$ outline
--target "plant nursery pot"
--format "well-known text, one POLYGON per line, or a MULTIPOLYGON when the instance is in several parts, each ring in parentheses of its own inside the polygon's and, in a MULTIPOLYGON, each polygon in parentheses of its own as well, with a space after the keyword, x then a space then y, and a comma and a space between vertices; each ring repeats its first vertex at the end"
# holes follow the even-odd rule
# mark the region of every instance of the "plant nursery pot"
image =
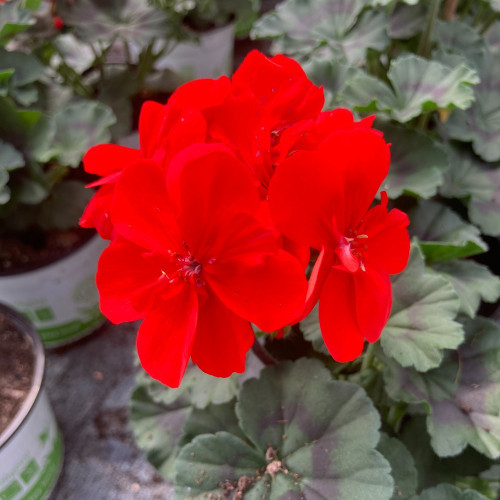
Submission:
POLYGON ((18 310, 31 320, 38 331, 44 344, 49 347, 55 347, 72 342, 92 332, 104 323, 105 319, 100 312, 98 292, 95 283, 95 277, 98 258, 108 243, 96 235, 71 254, 47 265, 29 271, 4 275, 0 276, 0 300, 18 310))
POLYGON ((45 356, 40 338, 32 324, 25 317, 0 303, 0 337, 1 341, 0 362, 1 369, 0 374, 0 500, 43 500, 48 498, 58 479, 63 460, 63 449, 62 438, 44 388, 44 378, 45 356))

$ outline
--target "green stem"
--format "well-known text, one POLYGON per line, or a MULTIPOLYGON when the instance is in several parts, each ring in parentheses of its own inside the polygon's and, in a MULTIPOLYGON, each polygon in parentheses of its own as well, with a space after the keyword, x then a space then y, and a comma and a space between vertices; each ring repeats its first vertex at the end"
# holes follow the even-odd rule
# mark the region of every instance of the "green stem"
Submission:
POLYGON ((486 20, 485 24, 483 26, 479 32, 480 35, 484 35, 486 32, 493 24, 497 19, 499 15, 497 12, 493 12, 486 20))
POLYGON ((428 123, 431 117, 431 113, 430 112, 426 112, 422 114, 421 114, 417 124, 417 128, 421 130, 426 130, 428 125, 428 123))
POLYGON ((477 13, 472 22, 473 27, 474 26, 477 26, 483 14, 484 9, 484 5, 481 5, 478 9, 477 13))
POLYGON ((256 356, 257 356, 264 365, 277 365, 277 362, 260 343, 256 337, 252 346, 252 350, 256 356))
POLYGON ((428 16, 426 28, 421 37, 418 48, 417 53, 423 57, 427 57, 430 51, 431 37, 434 24, 438 14, 441 0, 431 0, 431 5, 428 16))
POLYGON ((361 366, 361 372, 363 372, 371 368, 375 355, 376 343, 369 343, 365 353, 364 352, 363 360, 361 366))

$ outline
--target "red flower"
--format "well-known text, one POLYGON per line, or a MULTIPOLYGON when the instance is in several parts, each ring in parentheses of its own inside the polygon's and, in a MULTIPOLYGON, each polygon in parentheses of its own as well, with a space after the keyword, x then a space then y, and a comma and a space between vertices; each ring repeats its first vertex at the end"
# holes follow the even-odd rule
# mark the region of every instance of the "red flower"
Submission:
POLYGON ((80 220, 81 227, 96 228, 102 238, 111 239, 113 235, 113 227, 109 214, 114 192, 114 187, 124 169, 140 160, 152 159, 166 167, 173 157, 184 148, 195 143, 206 141, 206 122, 202 113, 222 104, 229 91, 230 85, 228 77, 222 77, 217 80, 197 80, 181 86, 171 97, 168 103, 164 105, 151 101, 146 102, 141 109, 139 124, 140 150, 134 149, 112 144, 103 144, 91 147, 83 159, 84 167, 87 172, 101 176, 100 180, 89 185, 89 187, 101 187, 86 208, 80 220))
POLYGON ((59 30, 63 28, 64 26, 64 24, 60 16, 55 16, 53 19, 53 25, 55 29, 59 30))
POLYGON ((144 368, 155 378, 172 387, 178 387, 190 357, 206 373, 222 377, 244 370, 245 355, 255 339, 249 321, 268 332, 287 325, 303 306, 307 285, 301 266, 295 258, 278 248, 275 237, 255 219, 260 201, 249 171, 228 149, 220 145, 197 144, 186 149, 174 158, 167 171, 153 161, 137 162, 122 173, 116 187, 111 213, 119 238, 112 242, 100 259, 97 278, 102 311, 113 323, 145 318, 138 333, 137 348, 144 368))
POLYGON ((277 228, 287 237, 321 251, 311 275, 306 305, 301 317, 309 313, 319 297, 319 321, 325 343, 334 359, 342 362, 354 359, 362 352, 364 339, 373 342, 377 340, 389 317, 392 301, 389 274, 401 272, 406 265, 410 246, 407 230, 408 217, 397 209, 387 211, 387 196, 383 192, 381 205, 369 208, 388 170, 390 159, 389 148, 379 133, 368 129, 335 132, 320 144, 316 151, 300 151, 285 159, 274 175, 269 194, 272 215, 277 228))

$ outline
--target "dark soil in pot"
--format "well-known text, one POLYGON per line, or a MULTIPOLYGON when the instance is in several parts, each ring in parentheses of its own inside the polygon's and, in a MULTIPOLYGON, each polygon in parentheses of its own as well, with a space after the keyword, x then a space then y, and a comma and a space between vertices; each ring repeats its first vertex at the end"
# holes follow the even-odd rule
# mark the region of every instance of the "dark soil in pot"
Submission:
POLYGON ((68 255, 88 241, 96 233, 91 230, 76 227, 69 229, 54 229, 43 231, 35 227, 20 234, 12 235, 4 235, 0 237, 0 275, 9 275, 29 271, 49 264, 68 255))
POLYGON ((33 381, 35 358, 33 350, 33 343, 30 337, 22 332, 18 331, 5 315, 0 313, 0 426, 0 435, 4 432, 8 425, 13 420, 20 409, 30 390, 33 381))

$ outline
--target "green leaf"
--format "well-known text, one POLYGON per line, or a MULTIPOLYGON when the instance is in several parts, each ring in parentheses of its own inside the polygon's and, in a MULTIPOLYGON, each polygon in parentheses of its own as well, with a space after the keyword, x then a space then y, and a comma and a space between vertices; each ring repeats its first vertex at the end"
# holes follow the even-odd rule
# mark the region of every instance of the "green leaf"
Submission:
POLYGON ((71 33, 67 33, 59 36, 55 39, 54 43, 60 56, 67 65, 79 74, 81 74, 93 65, 95 57, 94 53, 90 45, 83 44, 71 33))
POLYGON ((12 69, 14 72, 11 82, 13 86, 18 87, 34 82, 40 79, 44 72, 44 65, 32 54, 25 53, 20 51, 8 51, 0 47, 0 69, 12 69))
POLYGON ((39 225, 44 228, 48 228, 69 229, 78 225, 78 221, 87 205, 94 194, 93 190, 85 188, 85 183, 74 180, 65 180, 55 185, 51 191, 50 195, 40 208, 38 220, 39 225))
POLYGON ((352 64, 364 60, 367 47, 382 51, 387 45, 389 40, 387 35, 388 19, 383 12, 368 11, 361 15, 365 2, 358 0, 287 0, 277 5, 274 11, 263 16, 254 26, 252 33, 253 38, 274 38, 273 51, 295 55, 308 56, 321 47, 328 46, 341 59, 352 64))
POLYGON ((445 149, 441 145, 430 138, 414 129, 408 129, 394 125, 384 124, 376 127, 383 131, 385 139, 391 144, 391 167, 389 173, 382 186, 387 191, 390 198, 396 198, 405 192, 424 198, 429 198, 437 194, 437 189, 443 182, 443 175, 450 165, 449 159, 445 149))
POLYGON ((393 491, 392 479, 389 474, 389 464, 375 449, 378 439, 379 417, 373 405, 361 388, 353 384, 332 380, 330 374, 319 361, 302 358, 293 363, 289 362, 262 369, 259 379, 250 379, 242 385, 236 412, 242 429, 248 437, 246 441, 225 432, 199 436, 181 450, 177 465, 176 499, 192 498, 200 500, 210 494, 222 496, 229 487, 234 492, 243 485, 244 498, 252 500, 263 499, 327 498, 332 500, 360 498, 389 499, 393 491))
POLYGON ((11 0, 0 4, 0 44, 5 44, 6 43, 17 34, 25 30, 35 22, 30 11, 26 9, 22 8, 22 0, 11 0))
POLYGON ((317 304, 311 312, 305 319, 300 322, 300 328, 304 336, 304 338, 312 343, 314 349, 322 354, 329 355, 329 352, 323 340, 321 331, 319 323, 318 306, 317 304))
POLYGON ((20 152, 10 144, 1 140, 0 141, 0 170, 10 171, 24 166, 25 164, 24 158, 20 152))
POLYGON ((385 434, 382 434, 377 449, 389 461, 392 470, 391 474, 394 480, 394 492, 391 500, 405 500, 415 493, 416 493, 418 481, 414 460, 407 448, 399 439, 392 438, 385 434))
MULTIPOLYGON (((239 482, 252 484, 258 476, 258 471, 265 469, 265 457, 240 438, 226 432, 221 432, 214 435, 202 435, 197 437, 181 450, 176 462, 175 500, 210 498, 209 494, 218 495, 222 498, 223 491, 231 492, 237 488, 239 482)), ((246 495, 245 498, 251 498, 246 495)))
POLYGON ((192 411, 191 403, 186 396, 181 394, 177 399, 168 404, 160 403, 151 397, 146 386, 140 385, 132 392, 130 403, 130 423, 138 446, 145 451, 148 461, 153 464, 166 479, 173 479, 175 458, 179 450, 178 443, 182 436, 184 425, 192 411))
POLYGON ((470 260, 452 260, 443 262, 437 262, 432 266, 436 271, 450 279, 452 284, 460 299, 460 308, 459 312, 466 314, 470 317, 474 317, 479 307, 481 300, 488 302, 495 302, 500 296, 500 278, 492 273, 487 267, 470 260))
POLYGON ((500 199, 498 195, 500 188, 500 169, 498 165, 494 168, 489 164, 482 161, 473 154, 466 151, 449 147, 448 152, 451 159, 451 168, 445 173, 445 181, 439 192, 444 196, 449 197, 463 198, 468 205, 469 218, 482 229, 485 234, 496 236, 500 236, 500 199))
POLYGON ((485 46, 483 38, 469 24, 456 20, 450 20, 444 21, 436 20, 432 33, 432 38, 438 45, 441 50, 453 52, 463 56, 464 55, 473 62, 476 54, 481 53, 485 46))
POLYGON ((423 491, 420 495, 413 496, 410 500, 489 500, 485 497, 476 491, 471 490, 463 491, 453 485, 443 484, 423 491))
POLYGON ((418 473, 419 485, 419 490, 445 482, 452 483, 462 482, 467 478, 477 477, 491 466, 491 461, 486 457, 471 447, 466 448, 460 455, 445 458, 437 456, 431 447, 429 435, 426 428, 426 417, 422 415, 412 415, 411 419, 406 419, 399 437, 410 451, 415 461, 418 473))
POLYGON ((463 330, 460 324, 454 321, 460 305, 459 298, 448 280, 438 275, 426 273, 423 257, 418 247, 413 245, 406 270, 392 278, 393 300, 391 315, 381 337, 381 345, 385 353, 396 360, 401 366, 412 366, 423 372, 439 366, 443 357, 443 349, 455 349, 463 340, 463 330))
POLYGON ((451 138, 472 143, 474 151, 485 161, 500 161, 500 102, 497 89, 500 84, 500 54, 494 54, 484 51, 481 57, 476 57, 475 62, 480 79, 480 83, 474 88, 475 96, 475 103, 466 111, 455 110, 451 115, 445 125, 447 131, 451 138))
POLYGON ((409 229, 411 234, 419 237, 419 244, 429 264, 439 260, 448 260, 456 258, 465 257, 485 252, 488 248, 487 244, 481 239, 479 228, 466 223, 453 211, 444 205, 433 201, 420 202, 418 207, 409 214, 411 223, 409 229))
POLYGON ((34 179, 24 178, 21 183, 17 185, 15 190, 13 193, 15 196, 16 201, 29 205, 36 205, 40 203, 47 198, 49 192, 46 186, 42 185, 41 183, 34 179))
POLYGON ((76 36, 86 42, 111 42, 117 37, 128 41, 132 41, 142 49, 150 44, 153 38, 168 38, 170 32, 167 14, 162 10, 149 6, 146 2, 139 0, 113 0, 106 2, 98 0, 80 0, 76 2, 68 2, 64 0, 57 0, 57 11, 65 24, 74 27, 76 36))
POLYGON ((71 104, 59 111, 54 116, 56 131, 53 140, 53 146, 58 149, 58 160, 64 165, 75 167, 79 165, 85 152, 92 146, 101 143, 110 141, 110 134, 108 128, 115 123, 115 117, 110 109, 106 106, 100 103, 91 101, 84 101, 71 104))
POLYGON ((387 112, 394 119, 403 123, 423 113, 441 108, 455 108, 466 109, 471 105, 474 99, 474 92, 471 85, 478 83, 479 79, 475 70, 463 64, 452 68, 438 62, 429 60, 413 55, 404 55, 392 60, 387 76, 392 86, 392 90, 388 85, 377 79, 368 75, 357 77, 348 82, 347 87, 343 92, 343 96, 348 104, 360 111, 370 111, 375 110, 387 112))
POLYGON ((396 39, 403 39, 405 40, 411 38, 424 30, 427 14, 427 7, 421 2, 414 5, 407 5, 402 2, 398 2, 391 17, 389 31, 389 37, 396 39))
POLYGON ((468 444, 480 452, 493 459, 500 457, 500 370, 498 369, 500 356, 500 326, 484 318, 478 317, 465 322, 466 342, 458 349, 458 355, 449 355, 440 367, 422 374, 410 368, 403 368, 395 363, 388 361, 385 373, 387 391, 393 399, 409 402, 424 402, 428 408, 427 427, 430 434, 432 447, 439 456, 453 456, 459 454, 468 444))

